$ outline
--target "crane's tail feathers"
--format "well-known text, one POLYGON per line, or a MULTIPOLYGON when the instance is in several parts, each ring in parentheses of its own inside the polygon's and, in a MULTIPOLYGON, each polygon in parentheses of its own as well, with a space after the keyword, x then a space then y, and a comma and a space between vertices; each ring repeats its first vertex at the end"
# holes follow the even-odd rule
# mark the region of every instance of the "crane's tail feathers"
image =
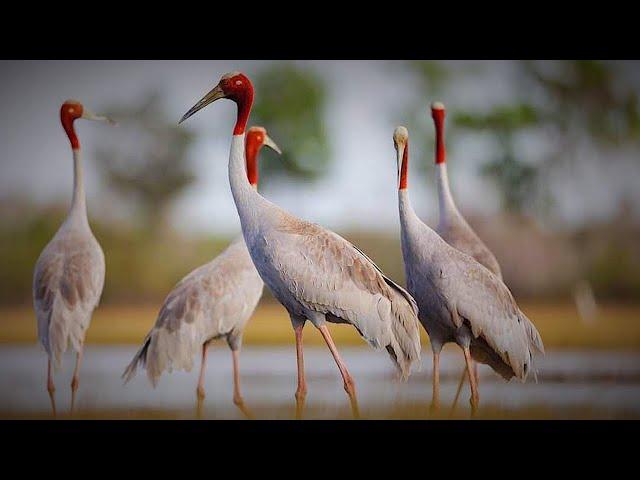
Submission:
POLYGON ((135 376, 137 369, 138 365, 145 367, 147 356, 148 350, 151 343, 151 335, 147 335, 142 346, 135 355, 133 359, 122 374, 121 378, 124 379, 124 383, 126 384, 135 376))
POLYGON ((76 352, 80 352, 82 349, 86 332, 90 322, 92 310, 80 309, 70 310, 58 296, 56 296, 49 310, 38 313, 38 334, 40 342, 51 359, 52 359, 55 371, 61 368, 62 362, 62 358, 70 343, 76 352))
POLYGON ((200 335, 192 329, 181 329, 171 332, 164 328, 154 327, 145 339, 141 348, 136 354, 122 376, 127 383, 134 376, 139 365, 145 369, 150 382, 155 389, 161 374, 165 371, 182 370, 191 371, 193 364, 193 355, 202 348, 203 341, 200 335))
POLYGON ((543 342, 539 333, 535 326, 528 318, 524 313, 520 312, 520 317, 523 321, 529 343, 537 353, 544 355, 545 353, 543 342))
POLYGON ((403 381, 407 380, 411 372, 412 365, 417 362, 420 366, 420 354, 421 350, 419 324, 415 309, 411 303, 407 301, 402 297, 395 297, 391 307, 392 313, 391 331, 392 335, 391 343, 387 346, 387 350, 399 369, 401 373, 403 381))
MULTIPOLYGON (((407 379, 411 372, 411 367, 414 362, 420 363, 420 351, 421 347, 420 340, 418 314, 418 307, 416 301, 407 291, 385 275, 381 269, 361 250, 354 245, 349 244, 356 250, 379 272, 390 291, 385 295, 391 304, 391 319, 390 340, 385 346, 390 356, 401 373, 403 381, 407 379)), ((372 345, 379 348, 381 344, 376 341, 368 340, 372 345)), ((388 311, 379 311, 381 317, 388 315, 388 311)), ((378 303, 379 310, 382 304, 378 303)))

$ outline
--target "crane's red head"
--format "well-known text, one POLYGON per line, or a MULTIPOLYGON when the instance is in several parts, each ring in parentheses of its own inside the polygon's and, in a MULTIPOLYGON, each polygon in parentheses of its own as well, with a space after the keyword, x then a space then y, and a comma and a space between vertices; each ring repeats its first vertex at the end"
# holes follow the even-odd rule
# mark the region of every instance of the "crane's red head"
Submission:
POLYGON ((107 117, 95 114, 86 108, 77 100, 66 100, 61 107, 60 116, 62 125, 71 143, 72 149, 76 150, 80 148, 79 141, 74 128, 74 121, 80 118, 91 120, 104 121, 109 123, 115 126, 115 122, 107 117))
POLYGON ((279 148, 267 134, 266 130, 263 127, 253 126, 247 132, 245 143, 245 152, 247 172, 249 183, 254 186, 257 186, 258 182, 258 168, 257 163, 259 151, 263 146, 267 146, 279 154, 281 154, 281 150, 279 148))
POLYGON ((79 142, 72 123, 77 119, 82 117, 83 111, 83 106, 79 101, 73 100, 67 100, 62 104, 60 111, 60 116, 62 125, 71 143, 72 149, 79 149, 79 142))
POLYGON ((237 105, 238 109, 238 115, 236 124, 233 134, 240 135, 244 133, 253 102, 254 92, 253 85, 247 76, 239 72, 232 72, 222 76, 218 84, 189 110, 181 119, 179 123, 181 123, 198 111, 217 100, 223 98, 227 98, 234 101, 237 105))
POLYGON ((435 164, 441 164, 446 162, 446 152, 444 138, 444 130, 445 108, 441 102, 434 102, 431 107, 431 111, 435 126, 436 132, 436 141, 435 164))
POLYGON ((224 94, 225 98, 231 99, 237 103, 240 102, 245 102, 250 99, 252 102, 253 98, 253 85, 247 76, 239 72, 234 72, 223 75, 218 85, 224 94))
POLYGON ((399 191, 407 188, 408 182, 408 168, 409 146, 408 147, 409 137, 408 130, 403 126, 398 126, 394 132, 393 138, 394 144, 397 154, 398 184, 399 191))

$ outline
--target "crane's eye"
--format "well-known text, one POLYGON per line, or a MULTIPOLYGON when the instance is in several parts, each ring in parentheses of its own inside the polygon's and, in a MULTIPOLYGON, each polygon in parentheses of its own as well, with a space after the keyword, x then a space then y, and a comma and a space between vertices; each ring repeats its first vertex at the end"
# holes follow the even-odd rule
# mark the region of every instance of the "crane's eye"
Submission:
POLYGON ((73 113, 74 111, 74 109, 73 108, 69 108, 68 111, 69 113, 73 113))
POLYGON ((235 84, 237 85, 235 86, 238 86, 242 85, 242 81, 240 80, 236 80, 235 84))

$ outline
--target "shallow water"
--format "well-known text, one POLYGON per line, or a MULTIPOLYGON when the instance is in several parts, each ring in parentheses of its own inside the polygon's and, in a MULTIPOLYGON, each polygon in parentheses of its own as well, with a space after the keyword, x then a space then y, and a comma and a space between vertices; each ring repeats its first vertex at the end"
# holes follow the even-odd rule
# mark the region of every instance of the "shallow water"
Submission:
MULTIPOLYGON (((608 351, 550 351, 537 361, 538 384, 531 377, 525 384, 515 381, 507 383, 486 367, 480 366, 481 410, 497 411, 499 416, 537 417, 536 409, 543 409, 545 417, 568 418, 583 410, 589 418, 640 417, 640 353, 608 351)), ((154 390, 142 371, 128 384, 123 385, 120 375, 136 351, 136 346, 90 346, 86 349, 77 401, 78 412, 116 411, 120 412, 149 410, 178 412, 175 416, 185 418, 193 417, 199 358, 191 372, 165 373, 154 390)), ((431 358, 428 349, 423 354, 422 369, 412 375, 407 383, 397 382, 395 371, 386 355, 367 348, 341 348, 341 353, 356 381, 360 406, 363 416, 371 418, 425 418, 431 401, 431 358)), ((245 347, 240 355, 243 394, 246 404, 261 418, 292 418, 297 375, 294 346, 278 347, 245 347)), ((0 351, 0 418, 47 413, 50 407, 46 386, 46 355, 36 346, 1 346, 0 351)), ((311 418, 349 418, 349 407, 339 373, 329 352, 325 348, 309 347, 304 350, 308 386, 307 409, 311 418)), ((210 351, 207 368, 205 418, 243 418, 232 402, 231 354, 226 346, 217 343, 210 351)), ((463 366, 461 355, 454 349, 444 350, 441 361, 441 401, 446 413, 454 395, 463 366)), ((68 409, 74 356, 68 353, 61 372, 56 373, 56 399, 60 412, 68 409)), ((457 411, 461 415, 468 411, 468 386, 464 387, 457 411)))

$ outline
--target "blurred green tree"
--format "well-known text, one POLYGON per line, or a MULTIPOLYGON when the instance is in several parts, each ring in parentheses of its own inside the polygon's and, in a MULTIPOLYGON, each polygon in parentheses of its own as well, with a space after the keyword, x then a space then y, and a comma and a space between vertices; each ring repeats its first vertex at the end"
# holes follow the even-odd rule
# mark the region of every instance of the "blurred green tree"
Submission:
MULTIPOLYGON (((323 79, 312 70, 300 68, 291 64, 272 64, 260 71, 255 77, 256 99, 252 115, 251 124, 264 126, 274 140, 283 149, 283 155, 276 161, 260 162, 264 175, 260 178, 267 182, 275 177, 290 176, 308 180, 313 180, 325 174, 331 157, 324 125, 324 116, 326 101, 326 88, 323 79)), ((276 154, 267 149, 263 155, 273 158, 276 154)))
POLYGON ((164 110, 159 92, 150 92, 140 103, 107 109, 107 113, 119 122, 121 130, 119 141, 101 145, 96 150, 96 157, 110 187, 115 191, 132 198, 140 210, 139 219, 150 233, 156 233, 165 227, 168 208, 172 201, 194 181, 195 177, 187 162, 187 152, 194 139, 194 134, 183 126, 178 127, 174 119, 169 119, 164 110))
POLYGON ((455 124, 459 126, 470 130, 490 132, 494 138, 494 156, 481 167, 482 175, 490 179, 497 188, 502 200, 502 206, 506 211, 519 213, 525 211, 537 193, 539 174, 537 166, 524 162, 516 153, 514 144, 516 136, 521 132, 539 123, 538 113, 535 108, 528 104, 517 104, 512 106, 505 106, 497 107, 485 114, 456 113, 453 118, 455 124))
POLYGON ((631 145, 640 146, 640 86, 629 81, 625 71, 629 64, 609 61, 567 61, 559 62, 523 61, 518 64, 521 72, 521 91, 534 101, 543 125, 551 132, 552 149, 544 161, 544 167, 558 169, 574 165, 581 158, 579 147, 585 143, 602 154, 631 145))

